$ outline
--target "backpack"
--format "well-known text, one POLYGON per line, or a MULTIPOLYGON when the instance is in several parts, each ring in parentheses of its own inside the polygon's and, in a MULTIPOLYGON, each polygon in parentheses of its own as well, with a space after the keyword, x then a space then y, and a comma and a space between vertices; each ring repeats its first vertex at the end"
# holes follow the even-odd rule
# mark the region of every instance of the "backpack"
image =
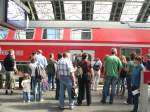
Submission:
POLYGON ((100 64, 96 64, 98 63, 96 61, 94 65, 93 64, 93 68, 96 72, 97 71, 100 69, 100 64))
POLYGON ((127 75, 127 64, 125 63, 121 64, 123 65, 123 67, 120 72, 120 77, 125 78, 127 75))
POLYGON ((55 74, 55 62, 52 60, 48 60, 48 64, 46 68, 46 71, 52 73, 50 74, 55 74))
POLYGON ((82 66, 78 66, 76 71, 75 72, 76 75, 78 76, 82 76, 83 72, 82 68, 80 67, 82 66))
POLYGON ((37 81, 41 81, 42 79, 46 79, 47 77, 46 71, 45 71, 44 67, 39 64, 37 64, 37 66, 35 70, 35 78, 37 81))
POLYGON ((146 63, 146 69, 149 70, 150 70, 150 59, 148 59, 146 63))
POLYGON ((41 87, 43 92, 47 92, 45 91, 49 90, 49 84, 47 80, 42 80, 42 84, 41 87))

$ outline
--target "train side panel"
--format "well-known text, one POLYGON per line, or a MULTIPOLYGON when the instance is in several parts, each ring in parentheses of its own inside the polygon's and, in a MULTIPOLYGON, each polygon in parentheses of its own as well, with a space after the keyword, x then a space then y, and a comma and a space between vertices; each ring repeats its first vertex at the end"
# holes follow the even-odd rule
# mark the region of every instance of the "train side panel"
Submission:
POLYGON ((28 61, 30 56, 32 52, 34 52, 38 49, 42 49, 45 56, 48 58, 50 53, 52 52, 55 54, 55 58, 56 58, 58 53, 61 52, 72 50, 91 50, 95 51, 95 55, 93 55, 97 58, 98 57, 103 60, 103 59, 106 54, 110 54, 110 51, 112 47, 116 47, 118 50, 118 55, 121 55, 121 48, 140 48, 141 50, 142 55, 146 54, 150 52, 150 41, 149 36, 150 38, 150 32, 149 30, 131 29, 100 29, 96 28, 95 30, 94 27, 91 31, 92 36, 92 40, 85 41, 81 40, 71 40, 71 29, 67 28, 64 28, 64 32, 63 35, 64 39, 62 40, 57 40, 53 41, 49 40, 42 40, 42 38, 43 28, 39 27, 35 29, 35 33, 33 39, 34 40, 13 40, 14 34, 15 36, 15 31, 11 30, 10 29, 6 40, 0 40, 0 46, 2 50, 0 54, 0 60, 4 59, 8 49, 14 49, 16 52, 16 60, 19 61, 28 61))

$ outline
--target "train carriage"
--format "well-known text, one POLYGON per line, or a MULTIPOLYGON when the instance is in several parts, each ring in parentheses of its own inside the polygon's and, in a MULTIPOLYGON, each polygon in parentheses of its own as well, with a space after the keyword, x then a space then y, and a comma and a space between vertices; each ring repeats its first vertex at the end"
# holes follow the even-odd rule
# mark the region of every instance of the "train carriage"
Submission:
MULTIPOLYGON (((0 60, 3 60, 9 49, 14 49, 16 52, 16 58, 17 62, 28 62, 29 60, 29 56, 38 49, 42 49, 45 56, 48 58, 50 53, 53 52, 56 57, 59 52, 69 51, 73 54, 77 54, 83 52, 81 51, 86 52, 90 54, 91 55, 93 59, 99 57, 102 61, 106 54, 110 54, 110 49, 115 46, 118 50, 118 55, 124 54, 125 55, 129 55, 130 52, 134 51, 138 53, 139 55, 143 55, 149 53, 150 53, 150 30, 136 29, 117 29, 105 28, 101 29, 99 28, 85 29, 73 28, 75 29, 65 28, 61 29, 57 28, 50 28, 46 29, 38 27, 29 32, 26 30, 24 34, 22 32, 15 30, 8 30, 7 35, 0 40, 0 47, 2 50, 0 54, 0 60), (28 34, 30 33, 31 35, 28 34)), ((2 32, 1 35, 2 37, 2 32)))

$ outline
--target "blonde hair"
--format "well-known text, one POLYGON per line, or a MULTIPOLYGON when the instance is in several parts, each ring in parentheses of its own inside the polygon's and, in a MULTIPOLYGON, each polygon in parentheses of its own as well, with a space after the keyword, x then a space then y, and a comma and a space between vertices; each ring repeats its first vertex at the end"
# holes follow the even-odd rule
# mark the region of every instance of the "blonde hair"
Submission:
POLYGON ((126 63, 127 63, 126 56, 122 55, 120 57, 121 62, 126 63))

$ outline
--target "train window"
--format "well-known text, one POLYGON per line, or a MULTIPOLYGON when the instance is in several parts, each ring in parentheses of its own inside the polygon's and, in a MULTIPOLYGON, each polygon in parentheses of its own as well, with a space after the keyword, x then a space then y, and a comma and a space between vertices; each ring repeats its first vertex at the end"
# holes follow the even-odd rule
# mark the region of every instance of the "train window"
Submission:
POLYGON ((26 39, 26 32, 22 30, 17 30, 14 37, 15 40, 22 40, 26 39))
POLYGON ((72 34, 71 39, 74 40, 91 40, 91 30, 89 29, 72 29, 72 33, 71 36, 72 34))
POLYGON ((7 33, 8 35, 8 30, 6 29, 0 29, 0 40, 2 40, 6 39, 7 33))
POLYGON ((22 40, 33 39, 34 31, 34 29, 29 29, 25 30, 17 30, 14 38, 16 40, 22 40))
POLYGON ((26 32, 26 39, 33 39, 34 33, 34 29, 27 29, 26 32))
POLYGON ((68 51, 70 52, 72 56, 72 59, 73 61, 75 57, 73 56, 81 56, 82 53, 87 53, 88 55, 88 60, 93 60, 95 57, 95 51, 93 50, 72 50, 68 51))
POLYGON ((141 55, 141 49, 139 48, 121 48, 121 54, 127 56, 128 56, 132 53, 130 52, 136 52, 137 55, 141 55))
POLYGON ((47 28, 49 29, 44 29, 43 35, 43 39, 52 40, 62 40, 63 38, 63 29, 58 29, 54 28, 56 29, 52 28, 47 28))

